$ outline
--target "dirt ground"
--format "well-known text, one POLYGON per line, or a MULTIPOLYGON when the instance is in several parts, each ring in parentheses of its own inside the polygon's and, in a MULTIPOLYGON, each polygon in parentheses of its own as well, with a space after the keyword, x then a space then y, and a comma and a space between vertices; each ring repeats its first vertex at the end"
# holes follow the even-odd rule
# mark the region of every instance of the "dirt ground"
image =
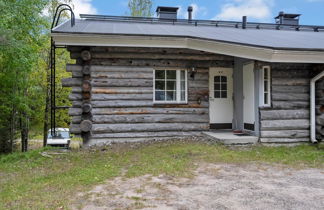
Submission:
POLYGON ((178 178, 161 175, 157 177, 149 175, 129 179, 119 177, 97 186, 90 191, 85 193, 80 193, 75 199, 72 209, 159 209, 163 210, 172 209, 238 209, 242 210, 247 209, 290 209, 299 210, 324 209, 324 171, 319 169, 294 169, 283 166, 277 166, 254 164, 245 165, 223 164, 202 164, 194 173, 193 178, 178 178))

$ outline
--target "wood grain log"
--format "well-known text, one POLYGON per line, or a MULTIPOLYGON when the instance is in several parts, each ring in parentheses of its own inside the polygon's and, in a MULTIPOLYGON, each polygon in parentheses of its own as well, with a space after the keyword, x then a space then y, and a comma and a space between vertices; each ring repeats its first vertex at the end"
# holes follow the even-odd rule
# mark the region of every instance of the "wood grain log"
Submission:
POLYGON ((69 72, 74 72, 72 71, 78 72, 82 72, 82 65, 72 64, 67 64, 66 67, 66 71, 69 72))
MULTIPOLYGON (((87 145, 90 146, 101 146, 113 143, 128 143, 141 142, 160 141, 168 140, 172 137, 142 137, 138 138, 91 138, 91 139, 87 145)), ((183 139, 188 137, 185 136, 177 136, 174 138, 179 139, 183 139)), ((174 139, 173 137, 172 139, 174 139)))
POLYGON ((271 76, 272 74, 272 78, 309 78, 309 75, 310 71, 308 70, 278 70, 272 69, 271 76))
POLYGON ((153 87, 153 80, 151 79, 93 79, 91 83, 94 87, 153 87))
POLYGON ((132 59, 95 59, 91 61, 92 65, 105 66, 125 66, 144 67, 142 66, 151 67, 173 67, 171 68, 180 67, 182 68, 189 65, 191 66, 195 66, 198 68, 220 67, 233 67, 233 61, 215 61, 213 60, 201 62, 202 61, 197 61, 191 60, 193 61, 183 60, 162 60, 140 59, 136 60, 132 59))
POLYGON ((92 105, 89 103, 85 103, 82 105, 82 109, 83 113, 87 113, 91 112, 92 108, 92 105))
POLYGON ((69 100, 73 101, 76 100, 82 100, 82 94, 81 93, 79 94, 71 93, 69 96, 69 100))
POLYGON ((119 66, 101 65, 91 65, 91 72, 95 73, 96 72, 117 72, 122 73, 135 72, 140 73, 138 72, 151 73, 153 74, 153 68, 147 67, 139 67, 125 66, 119 65, 119 66))
POLYGON ((309 108, 309 102, 307 101, 272 101, 272 105, 273 109, 298 109, 309 108))
POLYGON ((153 101, 151 100, 130 100, 104 100, 102 101, 92 101, 92 104, 94 108, 101 108, 118 107, 152 107, 153 105, 153 101))
POLYGON ((80 56, 84 61, 88 61, 91 60, 92 55, 91 55, 90 51, 86 50, 83 50, 80 55, 80 56))
POLYGON ((260 112, 261 120, 270 120, 287 119, 309 119, 310 116, 309 111, 310 110, 302 109, 300 110, 261 110, 260 112))
POLYGON ((208 108, 209 106, 208 102, 203 101, 199 104, 195 101, 189 102, 189 104, 154 104, 152 100, 152 99, 148 100, 108 100, 98 101, 92 100, 92 104, 94 108, 106 108, 121 107, 119 108, 126 107, 150 107, 154 106, 167 107, 180 107, 187 108, 185 107, 191 108, 189 107, 202 108, 208 108))
POLYGON ((275 131, 261 131, 261 138, 308 138, 310 135, 310 131, 308 130, 277 130, 275 131))
POLYGON ((81 116, 82 112, 82 109, 80 108, 69 108, 68 112, 69 116, 81 116))
POLYGON ((151 87, 135 87, 137 88, 131 87, 96 87, 92 88, 92 93, 95 94, 153 94, 153 88, 151 87))
POLYGON ((90 75, 91 73, 90 66, 89 65, 85 65, 84 67, 83 65, 82 71, 83 75, 90 75))
POLYGON ((112 133, 131 132, 146 132, 167 131, 193 131, 208 130, 209 128, 209 123, 138 123, 136 124, 93 124, 93 125, 92 129, 93 133, 112 133))
POLYGON ((145 137, 143 138, 150 137, 167 137, 186 136, 193 136, 200 135, 201 133, 201 131, 197 131, 181 132, 168 132, 163 131, 165 132, 145 132, 119 133, 102 133, 94 134, 93 133, 92 138, 134 138, 140 138, 145 137))
POLYGON ((82 90, 81 86, 75 87, 76 86, 72 87, 72 93, 81 93, 82 91, 82 90))
POLYGON ((310 88, 308 87, 310 86, 293 86, 277 85, 272 85, 272 92, 275 93, 286 93, 284 94, 291 93, 309 93, 310 88))
POLYGON ((311 140, 308 138, 260 138, 260 142, 263 143, 295 143, 304 142, 308 142, 311 140))
POLYGON ((316 117, 316 122, 319 126, 320 125, 324 126, 324 114, 322 114, 317 116, 316 117))
MULTIPOLYGON (((140 114, 195 114, 199 115, 208 114, 210 109, 206 108, 161 108, 149 107, 147 108, 94 108, 92 112, 96 115, 119 115, 140 114)), ((76 115, 78 115, 79 114, 81 109, 79 110, 76 108, 70 108, 69 113, 76 115)))
POLYGON ((91 131, 91 130, 93 126, 92 122, 89 120, 83 120, 80 124, 80 130, 83 132, 87 132, 91 131))
POLYGON ((72 101, 72 107, 75 108, 81 108, 82 104, 83 104, 82 100, 76 100, 72 101))
POLYGON ((82 78, 83 76, 83 75, 82 71, 72 71, 72 78, 82 78))
POLYGON ((310 124, 309 120, 303 119, 299 119, 297 120, 267 120, 261 121, 261 131, 270 130, 302 130, 309 129, 310 125, 310 124))
POLYGON ((310 97, 310 95, 305 93, 276 93, 272 93, 272 100, 275 101, 309 101, 310 97))
POLYGON ((92 100, 97 101, 101 101, 118 100, 131 100, 135 101, 144 100, 148 100, 153 101, 153 94, 92 94, 92 100))
POLYGON ((91 80, 83 80, 82 83, 82 91, 83 93, 87 93, 91 92, 92 86, 91 82, 89 81, 91 80))
POLYGON ((113 79, 149 79, 153 80, 153 72, 137 72, 132 70, 128 72, 94 72, 91 74, 92 78, 97 79, 102 79, 106 78, 113 79))
POLYGON ((73 119, 70 121, 74 124, 80 124, 81 122, 81 116, 74 116, 70 119, 73 119))
POLYGON ((80 125, 78 124, 70 124, 70 129, 69 127, 70 133, 75 134, 80 134, 81 132, 80 125))
POLYGON ((316 114, 319 115, 320 115, 324 113, 324 106, 322 105, 316 105, 316 114))
POLYGON ((272 85, 284 85, 288 86, 301 85, 309 85, 310 80, 306 78, 273 78, 272 81, 272 85))
POLYGON ((77 78, 63 78, 61 81, 63 87, 68 87, 77 86, 81 86, 82 82, 82 80, 77 78))
POLYGON ((185 114, 161 114, 147 115, 143 114, 141 115, 135 114, 131 114, 133 115, 94 115, 93 118, 93 122, 96 123, 102 123, 100 124, 107 123, 172 123, 170 122, 178 123, 176 122, 183 123, 209 123, 209 116, 207 115, 185 114))

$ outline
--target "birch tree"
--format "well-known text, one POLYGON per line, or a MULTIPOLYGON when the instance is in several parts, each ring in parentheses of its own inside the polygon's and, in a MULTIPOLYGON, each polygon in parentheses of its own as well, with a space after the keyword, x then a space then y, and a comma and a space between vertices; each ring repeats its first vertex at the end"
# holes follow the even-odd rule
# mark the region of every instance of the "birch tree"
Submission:
POLYGON ((153 14, 152 10, 152 6, 153 4, 151 0, 129 0, 128 4, 129 12, 131 16, 140 17, 151 17, 153 14))

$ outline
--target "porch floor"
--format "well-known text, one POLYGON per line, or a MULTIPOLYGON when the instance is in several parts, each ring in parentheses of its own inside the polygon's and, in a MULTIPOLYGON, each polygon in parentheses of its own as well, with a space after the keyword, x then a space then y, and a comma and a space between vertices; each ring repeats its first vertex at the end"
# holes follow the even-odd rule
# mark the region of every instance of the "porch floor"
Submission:
POLYGON ((241 135, 243 136, 232 134, 234 133, 230 130, 212 130, 208 131, 202 133, 226 145, 237 145, 250 144, 254 144, 258 142, 258 137, 250 135, 241 135))

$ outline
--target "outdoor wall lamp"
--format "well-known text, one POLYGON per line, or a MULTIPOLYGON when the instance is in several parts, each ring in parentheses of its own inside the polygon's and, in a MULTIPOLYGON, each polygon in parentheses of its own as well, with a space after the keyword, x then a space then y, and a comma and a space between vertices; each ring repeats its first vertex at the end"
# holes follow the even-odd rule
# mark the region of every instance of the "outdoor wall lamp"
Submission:
POLYGON ((197 71, 195 67, 191 67, 190 71, 189 69, 190 76, 194 81, 195 74, 197 71))

